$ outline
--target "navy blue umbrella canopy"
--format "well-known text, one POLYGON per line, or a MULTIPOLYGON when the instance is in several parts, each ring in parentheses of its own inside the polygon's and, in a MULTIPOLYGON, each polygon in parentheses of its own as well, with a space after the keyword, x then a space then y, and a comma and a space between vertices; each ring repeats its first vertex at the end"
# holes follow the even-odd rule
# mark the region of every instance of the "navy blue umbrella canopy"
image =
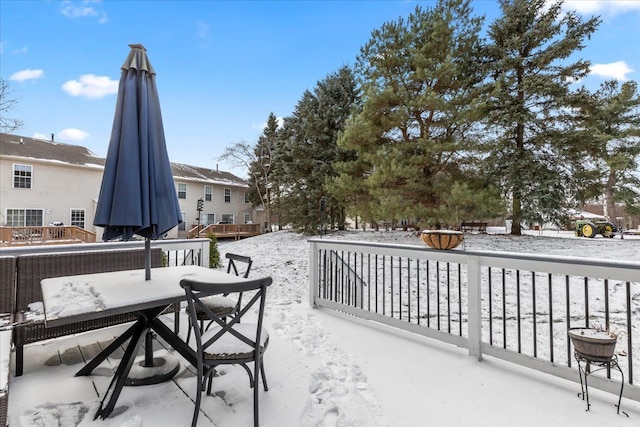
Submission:
POLYGON ((94 224, 104 228, 103 241, 119 238, 130 240, 134 234, 149 239, 159 239, 183 220, 181 214, 167 152, 160 107, 155 78, 155 72, 148 59, 145 48, 139 44, 132 44, 128 57, 122 67, 116 109, 94 224))

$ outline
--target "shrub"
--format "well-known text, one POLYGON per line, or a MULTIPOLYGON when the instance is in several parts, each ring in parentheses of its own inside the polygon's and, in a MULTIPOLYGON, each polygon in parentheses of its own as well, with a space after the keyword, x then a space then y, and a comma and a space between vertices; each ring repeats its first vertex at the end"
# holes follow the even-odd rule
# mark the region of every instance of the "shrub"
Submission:
POLYGON ((210 239, 209 268, 218 268, 222 266, 220 258, 220 254, 217 245, 217 239, 213 233, 208 233, 207 237, 210 239))

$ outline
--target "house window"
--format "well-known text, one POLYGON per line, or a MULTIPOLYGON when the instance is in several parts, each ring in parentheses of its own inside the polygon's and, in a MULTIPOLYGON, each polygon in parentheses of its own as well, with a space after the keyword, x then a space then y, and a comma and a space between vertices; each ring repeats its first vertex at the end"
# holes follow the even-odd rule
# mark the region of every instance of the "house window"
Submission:
POLYGON ((205 186, 204 189, 204 200, 207 201, 212 201, 213 199, 213 190, 211 186, 205 186))
POLYGON ((244 223, 247 224, 251 223, 251 217, 249 213, 245 213, 244 216, 244 223))
POLYGON ((186 199, 187 195, 187 187, 185 183, 178 183, 178 198, 181 199, 186 199))
POLYGON ((85 210, 83 209, 72 209, 71 212, 71 224, 72 226, 76 226, 81 228, 85 228, 85 210))
POLYGON ((225 223, 234 224, 234 219, 233 214, 222 214, 221 217, 221 222, 225 223))
POLYGON ((28 189, 32 188, 32 166, 27 165, 13 164, 14 173, 13 186, 15 188, 24 188, 28 189))
POLYGON ((249 196, 248 191, 245 191, 244 194, 244 202, 245 204, 249 204, 250 202, 249 200, 249 196))
POLYGON ((231 201, 231 190, 227 188, 225 188, 224 191, 224 202, 226 203, 230 203, 231 201))
POLYGON ((204 225, 215 224, 215 214, 206 214, 205 219, 206 217, 206 224, 204 225))
POLYGON ((182 221, 178 226, 178 230, 182 231, 186 230, 186 226, 187 214, 186 212, 181 212, 182 220, 182 221))
POLYGON ((6 218, 7 226, 38 226, 38 227, 43 225, 43 209, 7 209, 6 218))

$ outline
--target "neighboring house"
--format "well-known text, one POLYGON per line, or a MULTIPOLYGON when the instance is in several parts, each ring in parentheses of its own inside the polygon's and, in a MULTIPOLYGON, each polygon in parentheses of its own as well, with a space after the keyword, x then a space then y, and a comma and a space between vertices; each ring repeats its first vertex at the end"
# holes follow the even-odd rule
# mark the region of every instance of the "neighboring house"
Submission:
MULTIPOLYGON (((105 159, 97 157, 85 147, 56 142, 50 141, 0 133, 0 225, 17 226, 45 226, 55 222, 61 222, 66 225, 76 225, 97 234, 97 240, 101 239, 102 229, 93 225, 94 216, 101 185, 105 159)), ((260 210, 253 209, 246 199, 247 182, 231 173, 172 163, 172 170, 181 209, 185 222, 168 233, 168 237, 186 237, 186 230, 197 224, 197 213, 198 199, 203 198, 201 224, 207 224, 222 221, 233 223, 261 223, 260 210)))
POLYGON ((198 200, 202 198, 202 208, 200 218, 200 225, 216 224, 220 222, 232 224, 259 223, 263 222, 261 216, 257 217, 261 212, 254 209, 248 200, 248 185, 245 181, 230 173, 221 171, 181 164, 172 163, 172 171, 184 222, 179 226, 181 230, 187 230, 198 225, 198 200))

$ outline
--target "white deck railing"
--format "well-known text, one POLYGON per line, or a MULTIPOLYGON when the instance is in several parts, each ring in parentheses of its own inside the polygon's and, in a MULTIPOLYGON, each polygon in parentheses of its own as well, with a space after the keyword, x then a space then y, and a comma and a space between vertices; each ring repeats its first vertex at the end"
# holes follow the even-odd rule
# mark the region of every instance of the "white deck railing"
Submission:
MULTIPOLYGON (((440 251, 417 246, 319 239, 310 239, 310 303, 312 307, 331 309, 430 337, 468 349, 469 354, 479 359, 484 355, 489 355, 570 380, 579 381, 577 366, 567 332, 570 327, 608 326, 619 335, 616 351, 619 363, 624 373, 624 397, 640 401, 640 354, 640 263, 609 261, 572 257, 534 255, 481 251, 440 251)), ((605 370, 603 374, 595 374, 589 377, 589 385, 618 394, 622 380, 615 370, 605 370)))
MULTIPOLYGON (((162 249, 166 261, 169 266, 181 265, 199 265, 209 267, 209 249, 210 239, 206 238, 199 238, 197 239, 167 239, 151 241, 151 248, 158 247, 162 249)), ((135 241, 121 242, 111 242, 55 245, 28 246, 5 248, 0 248, 0 255, 11 255, 16 256, 24 254, 68 252, 84 252, 109 249, 125 249, 138 248, 143 249, 145 242, 140 240, 135 241)))

